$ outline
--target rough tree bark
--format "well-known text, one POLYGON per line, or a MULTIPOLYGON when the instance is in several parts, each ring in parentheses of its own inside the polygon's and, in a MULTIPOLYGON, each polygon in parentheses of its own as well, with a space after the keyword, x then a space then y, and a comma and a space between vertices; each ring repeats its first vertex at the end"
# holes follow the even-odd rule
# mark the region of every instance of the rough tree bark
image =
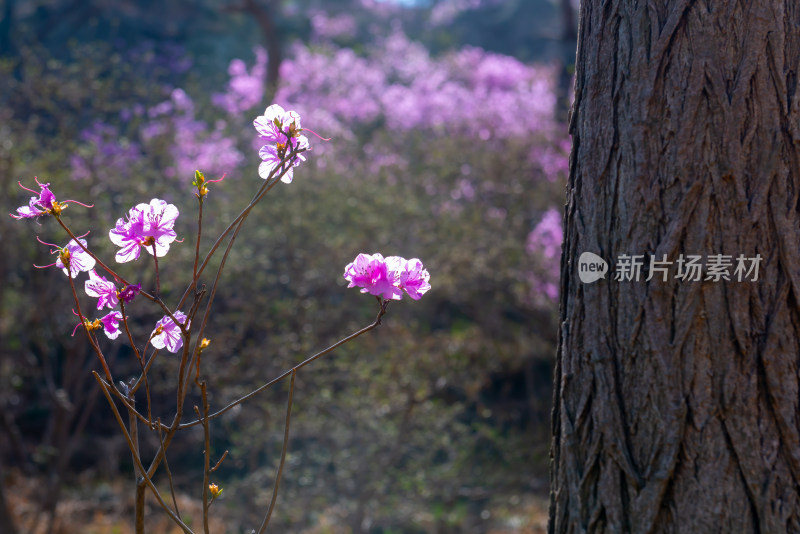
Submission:
POLYGON ((750 1, 584 0, 581 5, 575 100, 570 126, 573 142, 567 198, 562 269, 561 326, 554 395, 550 532, 698 533, 703 532, 766 533, 800 532, 800 413, 798 391, 800 352, 800 125, 797 79, 800 57, 800 3, 788 1, 750 1), (616 281, 613 274, 621 255, 645 254, 675 262, 681 254, 702 254, 705 280, 709 255, 762 256, 758 281, 678 280, 674 263, 665 282, 658 273, 649 281, 616 281), (609 276, 586 285, 578 279, 578 258, 583 251, 595 252, 609 262, 609 276))

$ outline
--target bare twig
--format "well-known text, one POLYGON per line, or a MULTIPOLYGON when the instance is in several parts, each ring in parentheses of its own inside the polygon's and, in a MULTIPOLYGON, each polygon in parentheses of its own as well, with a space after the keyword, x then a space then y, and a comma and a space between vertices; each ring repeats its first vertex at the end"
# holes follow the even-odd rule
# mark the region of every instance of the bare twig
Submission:
POLYGON ((286 454, 288 447, 290 422, 294 388, 297 370, 292 370, 287 403, 287 409, 283 442, 278 470, 276 474, 275 482, 269 507, 258 533, 263 534, 267 527, 274 509, 276 503, 279 486, 285 461, 286 454))
MULTIPOLYGON (((233 230, 248 217, 249 213, 280 180, 283 176, 288 171, 299 154, 308 150, 295 148, 285 156, 284 160, 280 165, 276 166, 259 189, 250 202, 219 236, 214 243, 198 268, 195 277, 200 277, 202 273, 217 249, 227 236, 233 230)), ((183 306, 194 284, 193 282, 185 291, 177 307, 179 309, 183 306)))
MULTIPOLYGON (((171 473, 167 460, 166 451, 164 451, 164 465, 168 480, 171 495, 176 514, 181 519, 181 515, 179 510, 175 492, 173 479, 171 473)), ((160 447, 164 448, 162 429, 161 421, 159 417, 157 421, 158 427, 158 431, 159 437, 160 447)))
MULTIPOLYGON (((136 486, 141 487, 143 481, 148 488, 149 487, 159 504, 176 524, 183 530, 185 534, 194 534, 192 530, 186 525, 164 501, 143 465, 139 456, 134 454, 133 458, 136 470, 141 476, 136 486)), ((118 410, 109 391, 111 386, 105 383, 96 371, 91 372, 100 385, 104 393, 129 447, 132 453, 136 450, 131 438, 118 410)))
POLYGON ((213 467, 210 470, 210 472, 214 472, 220 467, 222 463, 226 458, 229 452, 226 448, 223 454, 213 467))
MULTIPOLYGON (((276 384, 290 375, 323 356, 331 352, 340 346, 356 338, 380 325, 382 316, 386 313, 386 308, 389 301, 385 301, 380 304, 380 310, 374 322, 368 326, 342 339, 325 349, 312 356, 256 389, 229 404, 215 413, 210 415, 209 419, 217 418, 241 403, 276 384)), ((180 425, 179 429, 187 428, 201 423, 201 420, 197 420, 180 425)))
POLYGON ((204 194, 198 194, 198 200, 199 204, 198 213, 198 222, 197 235, 195 249, 195 257, 193 265, 193 275, 192 284, 194 287, 195 292, 197 292, 198 272, 200 244, 202 233, 203 210, 204 200, 204 194))
POLYGON ((193 407, 199 419, 204 422, 202 424, 204 432, 204 459, 203 482, 203 522, 204 534, 210 534, 209 529, 208 517, 209 499, 210 449, 210 433, 208 421, 208 406, 206 385, 205 381, 199 382, 196 384, 200 387, 203 406, 202 416, 200 409, 196 406, 193 407))

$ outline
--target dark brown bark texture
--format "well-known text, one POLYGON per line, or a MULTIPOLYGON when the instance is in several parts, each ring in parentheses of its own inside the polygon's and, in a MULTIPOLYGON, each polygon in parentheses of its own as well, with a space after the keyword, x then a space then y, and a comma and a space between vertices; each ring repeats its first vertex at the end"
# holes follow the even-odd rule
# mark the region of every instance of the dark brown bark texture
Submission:
POLYGON ((800 415, 798 391, 800 352, 800 123, 797 81, 800 57, 800 3, 787 1, 583 1, 581 5, 575 100, 570 126, 573 142, 566 208, 559 346, 555 379, 550 532, 693 533, 800 533, 800 415), (758 281, 682 281, 675 278, 675 265, 667 280, 615 281, 613 269, 620 255, 644 254, 675 261, 681 254, 722 255, 762 257, 758 281), (578 280, 577 260, 583 251, 592 251, 610 262, 607 278, 587 285, 578 280))

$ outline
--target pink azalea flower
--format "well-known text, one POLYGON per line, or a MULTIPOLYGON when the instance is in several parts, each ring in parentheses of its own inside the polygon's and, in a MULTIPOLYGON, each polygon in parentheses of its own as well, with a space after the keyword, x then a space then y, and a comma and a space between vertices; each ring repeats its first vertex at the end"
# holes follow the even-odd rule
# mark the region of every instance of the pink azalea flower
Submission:
MULTIPOLYGON (((40 184, 36 178, 35 179, 41 190, 39 196, 31 197, 28 206, 24 206, 17 208, 18 215, 10 215, 17 219, 28 218, 32 218, 50 214, 56 199, 55 195, 49 190, 49 184, 40 184)), ((35 191, 24 187, 20 182, 20 187, 27 190, 35 193, 35 191)))
POLYGON ((141 247, 144 247, 152 256, 154 244, 157 257, 162 257, 168 252, 170 244, 176 239, 174 225, 179 213, 178 209, 173 205, 159 199, 152 199, 150 204, 139 204, 129 211, 128 220, 118 219, 116 227, 109 231, 109 238, 115 245, 122 247, 116 254, 117 263, 122 263, 138 259, 141 247))
MULTIPOLYGON (((275 168, 279 166, 286 154, 286 145, 273 145, 269 144, 264 146, 258 151, 262 161, 259 167, 259 176, 264 179, 268 179, 275 168)), ((292 182, 293 178, 293 168, 297 166, 307 158, 302 153, 298 153, 294 157, 291 164, 288 169, 281 178, 281 181, 288 184, 292 182)), ((299 136, 295 142, 300 149, 307 149, 308 145, 308 139, 304 136, 299 136)))
POLYGON ((358 255, 354 261, 345 267, 344 278, 349 281, 348 287, 360 287, 362 293, 367 293, 378 296, 388 300, 398 300, 402 298, 402 291, 395 284, 397 279, 395 257, 389 262, 394 269, 390 270, 387 262, 381 254, 368 255, 363 253, 358 255))
MULTIPOLYGON (((173 353, 177 353, 183 344, 183 339, 180 328, 169 316, 165 316, 157 322, 156 327, 151 335, 151 342, 152 346, 158 349, 164 348, 173 353)), ((178 320, 180 324, 186 324, 186 315, 180 311, 176 311, 173 315, 178 320)))
POLYGON ((392 256, 385 258, 380 254, 359 254, 354 261, 346 266, 344 276, 350 283, 347 287, 360 287, 362 293, 369 293, 383 298, 387 300, 400 300, 404 290, 413 300, 419 300, 430 288, 428 271, 424 269, 422 262, 416 258, 408 260, 398 256, 392 256))
MULTIPOLYGON (((14 219, 33 218, 45 215, 55 214, 59 214, 64 207, 66 203, 76 203, 86 207, 93 207, 77 201, 71 200, 67 200, 60 203, 56 201, 56 197, 49 189, 50 184, 41 184, 35 176, 35 181, 40 187, 40 191, 37 196, 31 197, 28 206, 24 206, 17 208, 17 215, 10 214, 14 219)), ((36 194, 37 192, 24 186, 18 182, 21 188, 36 194)))
MULTIPOLYGON (((59 257, 57 261, 51 264, 43 266, 33 265, 38 268, 46 268, 54 265, 62 270, 68 276, 75 278, 78 273, 88 271, 94 268, 96 261, 91 255, 84 251, 82 247, 73 239, 63 248, 56 245, 44 242, 37 238, 40 243, 54 247, 50 254, 58 253, 59 257), (67 263, 69 266, 69 271, 67 268, 67 263)), ((78 238, 85 248, 87 240, 78 238)))
POLYGON ((112 311, 100 319, 107 337, 112 340, 117 338, 121 334, 122 330, 119 328, 119 324, 122 319, 122 315, 120 311, 112 311))
POLYGON ((254 126, 260 135, 260 140, 266 144, 272 144, 285 143, 287 139, 286 133, 287 131, 294 135, 301 130, 300 117, 295 111, 287 111, 280 105, 274 104, 266 108, 263 116, 258 116, 254 121, 254 126))
POLYGON ((404 269, 399 276, 399 287, 405 291, 413 300, 419 300, 431 287, 429 283, 430 274, 425 270, 421 261, 415 257, 413 259, 405 261, 404 269))
MULTIPOLYGON (((65 274, 73 278, 79 273, 88 271, 94 268, 96 260, 90 255, 73 239, 69 242, 65 248, 60 250, 59 259, 55 262, 55 266, 62 269, 65 274), (65 265, 66 260, 69 265, 69 271, 65 265)), ((88 242, 84 239, 78 239, 85 248, 88 242)))
MULTIPOLYGON (((91 321, 84 319, 85 323, 78 323, 73 330, 72 335, 73 337, 79 327, 84 326, 90 331, 98 330, 102 327, 107 337, 112 340, 117 338, 120 335, 121 331, 119 324, 123 317, 120 311, 113 311, 101 318, 91 321)), ((79 315, 73 311, 74 315, 79 315)))
POLYGON ((98 298, 97 309, 99 310, 104 307, 113 308, 118 304, 119 300, 116 285, 112 282, 108 281, 105 277, 98 275, 94 269, 89 271, 89 279, 85 283, 85 291, 88 296, 98 298))
MULTIPOLYGON (((299 133, 302 131, 300 115, 293 111, 286 111, 280 105, 274 104, 266 109, 264 115, 257 117, 254 121, 254 125, 259 134, 259 140, 264 143, 259 152, 262 162, 259 167, 259 174, 261 178, 268 179, 289 153, 295 150, 308 150, 309 146, 308 139, 299 133)), ((300 153, 294 156, 287 170, 280 180, 286 183, 291 183, 293 176, 293 169, 307 158, 300 153)))

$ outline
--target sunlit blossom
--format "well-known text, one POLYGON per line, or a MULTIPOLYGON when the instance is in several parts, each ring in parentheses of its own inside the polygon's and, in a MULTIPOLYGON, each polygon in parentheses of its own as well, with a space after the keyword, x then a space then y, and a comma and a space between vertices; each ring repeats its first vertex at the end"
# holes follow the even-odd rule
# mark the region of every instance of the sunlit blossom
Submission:
POLYGON ((15 219, 34 218, 51 214, 58 215, 67 203, 76 203, 85 207, 94 207, 74 200, 66 200, 62 202, 58 202, 55 196, 49 188, 50 183, 41 184, 35 176, 35 182, 41 187, 39 192, 28 188, 19 183, 19 187, 38 195, 30 198, 28 205, 17 208, 17 215, 11 214, 9 215, 15 219))
MULTIPOLYGON (((259 174, 261 178, 268 179, 276 168, 280 166, 287 154, 292 149, 284 145, 264 145, 259 152, 262 162, 259 166, 259 174)), ((281 178, 281 181, 288 184, 292 182, 293 178, 293 168, 297 166, 307 158, 301 152, 294 155, 290 163, 287 164, 288 168, 281 178)), ((298 149, 308 149, 308 139, 304 136, 299 136, 295 142, 298 149)))
POLYGON ((265 144, 277 144, 287 142, 287 132, 290 137, 296 137, 298 133, 302 130, 301 125, 300 117, 298 113, 294 111, 287 111, 281 106, 277 104, 273 104, 266 109, 263 115, 257 117, 254 121, 254 126, 260 135, 261 142, 265 144))
POLYGON ((78 273, 88 271, 94 268, 96 261, 93 257, 84 250, 87 243, 85 239, 78 238, 83 247, 73 239, 64 247, 60 247, 43 241, 37 237, 37 240, 41 243, 53 247, 50 254, 58 254, 58 260, 52 264, 41 266, 33 265, 38 268, 43 268, 55 266, 61 269, 68 276, 75 278, 78 273))
MULTIPOLYGON (((114 340, 120 335, 121 331, 119 324, 123 319, 122 313, 119 311, 113 311, 100 318, 90 322, 88 319, 84 319, 84 323, 78 323, 72 333, 73 337, 79 327, 83 326, 91 332, 103 328, 104 332, 109 339, 114 340)), ((79 315, 78 314, 73 311, 74 315, 79 315)))
POLYGON ((348 287, 360 287, 362 293, 367 293, 381 297, 387 300, 400 300, 404 290, 413 300, 419 300, 430 288, 428 271, 424 269, 422 262, 417 257, 410 260, 397 256, 384 257, 378 253, 372 255, 361 253, 356 257, 354 261, 345 267, 344 278, 349 281, 348 287))
POLYGON ((89 271, 89 279, 84 284, 85 291, 88 296, 98 298, 97 309, 102 309, 103 307, 114 308, 119 302, 116 285, 102 276, 98 275, 96 271, 93 269, 89 271))
MULTIPOLYGON (((165 316, 157 322, 156 327, 151 335, 151 345, 158 349, 166 348, 169 352, 176 353, 183 345, 183 338, 181 332, 180 326, 173 321, 169 316, 165 316)), ((177 311, 173 314, 178 323, 189 325, 186 322, 186 316, 183 312, 177 311)))
POLYGON ((259 166, 259 174, 262 179, 270 179, 283 163, 288 166, 280 180, 286 183, 291 183, 293 176, 293 169, 307 158, 301 153, 309 149, 308 139, 299 133, 302 131, 300 115, 294 111, 287 111, 279 105, 273 104, 266 109, 264 114, 254 119, 254 125, 259 134, 259 140, 262 145, 258 153, 263 162, 259 166), (287 162, 287 156, 292 157, 287 162))
POLYGON ((109 231, 109 238, 115 245, 122 247, 116 254, 116 262, 122 263, 138 259, 142 246, 152 255, 155 247, 155 253, 157 257, 162 257, 168 252, 170 244, 176 239, 177 235, 174 229, 174 225, 179 213, 178 209, 173 205, 159 199, 152 199, 149 204, 139 204, 129 211, 128 220, 118 219, 116 227, 109 231))
POLYGON ((419 300, 431 287, 429 283, 430 274, 425 270, 422 263, 417 257, 406 261, 404 267, 400 272, 398 286, 405 291, 413 300, 419 300))
POLYGON ((104 332, 108 338, 112 340, 117 338, 122 331, 119 327, 119 324, 122 320, 122 315, 120 311, 112 311, 100 319, 104 329, 104 332))

